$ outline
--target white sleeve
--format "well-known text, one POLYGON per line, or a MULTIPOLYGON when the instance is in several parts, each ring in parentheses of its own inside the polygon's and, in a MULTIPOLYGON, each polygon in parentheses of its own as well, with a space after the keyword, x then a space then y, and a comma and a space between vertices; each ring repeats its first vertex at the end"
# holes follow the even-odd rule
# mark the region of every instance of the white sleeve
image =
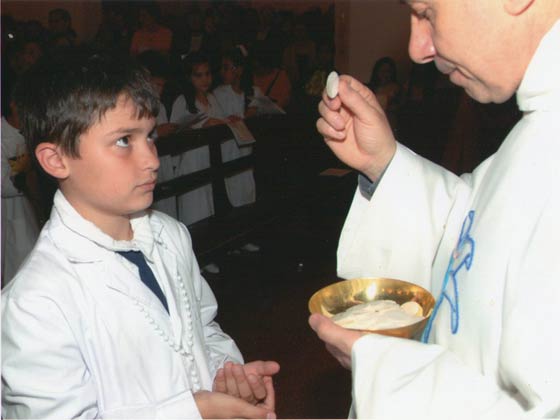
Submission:
POLYGON ((159 110, 158 115, 156 119, 156 124, 159 125, 163 124, 168 123, 167 111, 165 106, 164 104, 160 102, 159 105, 159 110))
POLYGON ((201 308, 201 318, 203 325, 205 339, 205 343, 207 347, 210 361, 210 373, 212 378, 214 378, 216 371, 223 366, 226 361, 232 361, 236 363, 243 363, 243 358, 237 346, 232 338, 224 332, 215 320, 218 306, 214 295, 207 282, 206 282, 199 273, 202 288, 201 289, 202 293, 200 302, 201 308))
POLYGON ((437 345, 420 343, 415 341, 372 334, 363 337, 354 344, 352 355, 353 389, 354 405, 358 418, 433 418, 474 419, 519 418, 522 411, 518 403, 499 388, 495 381, 476 372, 466 366, 450 352, 437 345))
MULTIPOLYGON (((399 143, 396 153, 376 188, 371 200, 363 196, 358 187, 342 232, 337 253, 338 265, 338 275, 343 278, 372 277, 387 277, 406 280, 429 288, 434 258, 443 240, 446 226, 449 222, 458 223, 464 216, 465 204, 470 192, 470 187, 460 178, 414 153, 399 143)), ((455 237, 445 241, 454 245, 455 237)))
POLYGON ((4 418, 72 418, 81 417, 92 418, 98 416, 96 388, 92 377, 85 363, 78 344, 73 336, 68 317, 53 299, 43 296, 17 297, 3 296, 2 321, 2 405, 4 418))
POLYGON ((124 419, 198 419, 202 418, 195 401, 193 393, 189 390, 175 395, 164 401, 159 401, 152 405, 136 406, 132 405, 106 411, 100 414, 100 418, 117 419, 117 418, 124 419))
POLYGON ((2 138, 1 163, 1 196, 6 198, 21 195, 21 192, 19 192, 13 183, 11 177, 11 168, 9 164, 9 156, 7 152, 7 148, 3 146, 6 140, 7 139, 2 138))
POLYGON ((469 365, 467 360, 440 346, 372 334, 361 338, 355 344, 352 352, 354 401, 358 417, 379 418, 448 418, 483 419, 512 418, 535 419, 560 417, 560 364, 558 360, 560 345, 555 333, 560 315, 560 260, 557 255, 560 244, 558 232, 558 215, 560 211, 560 195, 551 190, 541 203, 534 203, 536 223, 516 226, 510 243, 503 245, 511 247, 503 294, 502 324, 496 373, 483 375, 478 369, 469 365))
POLYGON ((267 98, 263 93, 259 87, 255 86, 253 86, 254 97, 248 106, 251 107, 258 107, 260 103, 260 102, 263 98, 267 98))
POLYGON ((187 109, 186 104, 186 100, 184 95, 180 95, 174 102, 172 106, 171 114, 169 120, 172 123, 176 123, 180 121, 184 117, 189 114, 190 114, 187 109))

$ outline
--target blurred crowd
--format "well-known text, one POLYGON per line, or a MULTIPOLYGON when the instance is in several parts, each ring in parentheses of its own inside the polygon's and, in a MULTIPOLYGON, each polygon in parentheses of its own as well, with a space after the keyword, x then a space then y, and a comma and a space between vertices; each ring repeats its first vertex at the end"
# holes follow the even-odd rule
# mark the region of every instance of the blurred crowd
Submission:
MULTIPOLYGON (((44 178, 33 173, 23 139, 18 130, 19 119, 12 96, 19 77, 43 56, 77 48, 133 56, 146 68, 160 97, 160 108, 156 135, 165 136, 181 128, 199 128, 219 124, 241 124, 244 118, 270 113, 298 114, 312 122, 317 118, 317 107, 329 73, 334 69, 334 4, 326 10, 315 8, 302 13, 262 6, 257 9, 231 1, 193 2, 182 15, 162 13, 159 3, 154 1, 102 1, 102 22, 93 39, 80 39, 73 27, 71 14, 61 7, 48 11, 48 28, 36 20, 19 21, 2 14, 2 249, 7 250, 6 243, 16 243, 15 234, 10 234, 9 224, 28 227, 26 236, 30 238, 17 255, 26 256, 38 232, 38 228, 48 217, 54 186, 40 185, 44 178), (16 221, 19 216, 29 218, 33 207, 37 221, 16 221)), ((477 104, 439 74, 433 63, 413 66, 405 82, 399 82, 397 65, 391 57, 383 57, 373 62, 370 79, 365 81, 385 111, 398 140, 422 155, 458 173, 471 170, 499 146, 499 141, 519 117, 513 101, 498 106, 477 104)), ((159 201, 154 206, 189 225, 212 215, 214 210, 209 186, 177 198, 159 201)), ((163 156, 159 176, 160 182, 209 166, 208 148, 201 148, 173 160, 163 156)), ((255 182, 251 171, 228 179, 227 186, 231 204, 241 206, 255 201, 255 182)), ((224 161, 252 153, 251 147, 240 147, 232 140, 221 145, 224 161)), ((4 251, 2 260, 3 274, 7 257, 19 266, 19 257, 6 256, 4 251)))
MULTIPOLYGON (((182 16, 175 14, 163 15, 158 1, 103 1, 102 6, 102 20, 93 39, 81 39, 73 27, 71 14, 62 7, 48 11, 48 28, 36 20, 18 21, 9 16, 2 15, 2 184, 2 277, 9 279, 35 242, 39 228, 49 216, 55 186, 30 165, 32 155, 25 149, 25 141, 19 132, 19 119, 14 97, 25 90, 16 88, 18 79, 43 56, 58 54, 71 54, 76 50, 134 56, 150 74, 152 83, 160 98, 160 109, 154 136, 165 136, 184 128, 199 128, 228 123, 232 129, 242 124, 245 118, 272 113, 308 113, 313 117, 328 74, 334 66, 333 25, 333 10, 312 9, 301 14, 264 7, 255 9, 230 1, 194 2, 182 16), (15 250, 14 255, 8 255, 7 249, 15 250)), ((190 225, 214 214, 211 184, 199 189, 154 203, 154 207, 190 225)), ((210 166, 208 147, 204 146, 172 158, 167 156, 162 157, 158 180, 162 182, 210 166)), ((256 201, 255 181, 252 169, 226 178, 227 193, 232 206, 242 206, 256 201)), ((222 144, 222 156, 225 162, 252 153, 252 146, 242 146, 234 138, 222 144)), ((259 251, 257 245, 249 243, 241 247, 248 252, 259 251)), ((207 268, 215 272, 219 269, 213 264, 207 268)))
POLYGON ((327 73, 334 67, 334 24, 333 7, 325 11, 318 8, 301 13, 264 7, 254 8, 244 6, 232 1, 195 2, 181 15, 162 14, 159 3, 152 1, 104 1, 102 5, 102 21, 93 39, 79 41, 72 24, 72 19, 67 10, 61 8, 50 10, 46 29, 38 20, 17 21, 8 16, 2 16, 2 69, 13 81, 41 56, 57 49, 79 45, 92 49, 136 56, 150 50, 161 55, 161 71, 165 72, 167 83, 162 92, 162 100, 169 111, 173 102, 179 94, 184 76, 184 61, 191 53, 200 53, 209 57, 214 87, 221 83, 220 67, 222 53, 242 45, 250 65, 244 71, 251 71, 255 84, 283 108, 293 112, 306 111, 308 100, 320 95, 327 73))

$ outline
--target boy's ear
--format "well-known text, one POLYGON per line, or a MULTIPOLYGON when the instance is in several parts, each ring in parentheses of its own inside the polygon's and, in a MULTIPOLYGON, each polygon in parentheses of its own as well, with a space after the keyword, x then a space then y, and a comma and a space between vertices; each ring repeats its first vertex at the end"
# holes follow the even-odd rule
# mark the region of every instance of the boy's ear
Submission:
POLYGON ((516 16, 520 15, 528 9, 536 0, 502 0, 503 2, 505 11, 512 16, 516 16))
POLYGON ((52 143, 44 142, 38 145, 35 150, 35 154, 38 161, 42 168, 50 175, 57 179, 61 180, 67 178, 69 174, 69 169, 64 158, 64 156, 58 146, 52 143))

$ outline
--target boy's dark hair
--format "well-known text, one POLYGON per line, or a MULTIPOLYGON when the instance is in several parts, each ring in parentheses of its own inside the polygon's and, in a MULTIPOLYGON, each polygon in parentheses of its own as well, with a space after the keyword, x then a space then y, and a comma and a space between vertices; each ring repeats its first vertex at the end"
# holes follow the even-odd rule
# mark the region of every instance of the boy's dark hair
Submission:
POLYGON ((156 116, 159 110, 158 98, 151 85, 147 71, 129 57, 95 53, 83 49, 69 48, 42 58, 23 76, 15 91, 14 97, 20 116, 21 131, 27 142, 28 149, 33 156, 36 147, 39 143, 47 141, 60 146, 63 152, 75 158, 79 157, 79 138, 108 111, 116 107, 118 99, 123 95, 131 100, 136 107, 137 118, 156 116))

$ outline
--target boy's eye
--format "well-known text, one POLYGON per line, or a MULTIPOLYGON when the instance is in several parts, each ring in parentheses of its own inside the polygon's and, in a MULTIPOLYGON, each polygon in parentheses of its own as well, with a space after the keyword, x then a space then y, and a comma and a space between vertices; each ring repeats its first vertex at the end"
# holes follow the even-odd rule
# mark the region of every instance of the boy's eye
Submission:
POLYGON ((116 145, 124 148, 129 146, 129 137, 127 136, 123 136, 116 141, 116 145))
POLYGON ((154 126, 154 128, 148 135, 147 139, 149 142, 153 142, 155 141, 157 137, 156 129, 154 126))
POLYGON ((429 9, 425 7, 421 7, 423 8, 413 8, 413 12, 417 17, 419 19, 424 20, 424 19, 432 21, 431 20, 431 15, 432 15, 429 9))

